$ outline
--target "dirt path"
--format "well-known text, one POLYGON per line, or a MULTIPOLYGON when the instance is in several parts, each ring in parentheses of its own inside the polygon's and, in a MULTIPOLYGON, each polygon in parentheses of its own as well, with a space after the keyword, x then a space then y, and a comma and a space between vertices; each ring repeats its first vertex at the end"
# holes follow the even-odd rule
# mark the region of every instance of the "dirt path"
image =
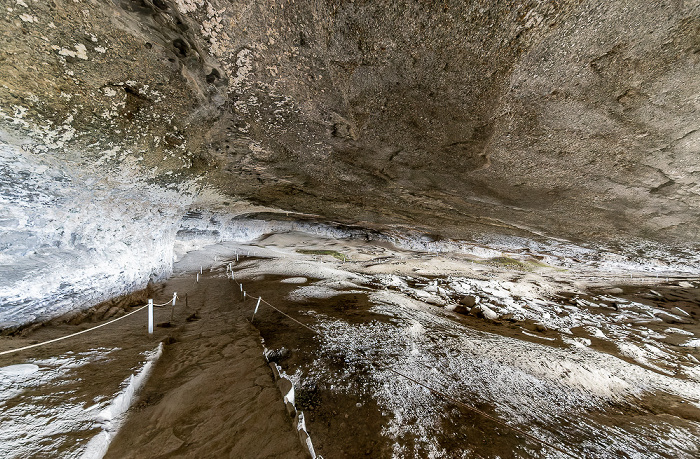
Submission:
MULTIPOLYGON (((0 360, 0 456, 9 458, 32 457, 81 457, 90 441, 102 432, 101 412, 123 388, 130 375, 140 371, 146 356, 164 342, 163 351, 134 406, 129 409, 127 418, 111 444, 107 457, 117 458, 170 457, 305 458, 296 432, 285 409, 271 370, 263 356, 259 333, 247 320, 250 307, 241 303, 237 286, 219 273, 205 272, 196 284, 194 273, 183 274, 155 287, 149 295, 159 303, 167 302, 177 290, 179 299, 174 312, 169 305, 155 310, 155 324, 169 323, 169 327, 157 326, 152 336, 147 333, 145 309, 105 327, 61 341, 3 356, 0 360), (23 370, 26 375, 9 372, 23 370)), ((0 352, 68 335, 105 322, 100 311, 111 306, 100 305, 64 323, 65 318, 21 330, 14 336, 0 337, 0 352)), ((143 298, 128 300, 142 305, 143 298)), ((125 311, 136 309, 127 305, 125 311)))
POLYGON ((256 458, 278 457, 305 458, 282 402, 270 369, 263 357, 258 332, 246 320, 240 307, 240 292, 236 292, 237 285, 216 274, 204 272, 197 284, 191 275, 173 278, 167 284, 168 289, 187 293, 188 310, 184 308, 184 300, 176 311, 173 328, 157 328, 156 332, 168 343, 136 406, 132 408, 125 424, 111 445, 106 458, 181 457, 199 458, 206 457, 256 458), (198 320, 186 319, 195 312, 198 320))

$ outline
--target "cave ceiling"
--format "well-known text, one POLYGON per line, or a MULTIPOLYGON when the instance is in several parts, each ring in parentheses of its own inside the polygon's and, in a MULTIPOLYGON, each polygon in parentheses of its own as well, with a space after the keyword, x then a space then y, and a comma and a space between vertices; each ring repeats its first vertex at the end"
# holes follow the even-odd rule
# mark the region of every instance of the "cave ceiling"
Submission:
POLYGON ((0 57, 0 129, 2 142, 20 144, 25 154, 57 168, 78 167, 125 179, 131 177, 185 193, 208 188, 220 196, 219 207, 240 199, 267 206, 365 226, 391 225, 415 228, 459 239, 477 231, 542 234, 582 241, 636 238, 675 242, 698 242, 700 198, 700 3, 696 1, 451 1, 429 2, 394 1, 50 0, 3 0, 0 57))

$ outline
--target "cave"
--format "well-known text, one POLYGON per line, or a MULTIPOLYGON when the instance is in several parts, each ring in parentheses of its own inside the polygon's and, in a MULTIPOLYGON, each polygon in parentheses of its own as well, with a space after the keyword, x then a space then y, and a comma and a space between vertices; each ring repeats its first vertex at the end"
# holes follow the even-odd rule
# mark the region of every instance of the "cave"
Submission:
POLYGON ((7 0, 3 2, 0 56, 0 457, 227 457, 520 458, 699 457, 700 447, 700 3, 694 0, 648 2, 587 0, 442 1, 294 0, 7 0))

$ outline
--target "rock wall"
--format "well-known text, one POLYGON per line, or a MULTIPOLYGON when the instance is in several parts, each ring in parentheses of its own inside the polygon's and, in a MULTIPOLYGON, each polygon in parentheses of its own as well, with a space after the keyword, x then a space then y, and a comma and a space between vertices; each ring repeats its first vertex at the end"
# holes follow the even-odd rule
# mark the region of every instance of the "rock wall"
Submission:
POLYGON ((164 189, 140 180, 126 182, 113 177, 97 175, 95 170, 86 170, 77 165, 73 168, 30 155, 18 148, 0 142, 0 312, 0 328, 46 319, 74 309, 84 308, 114 296, 143 288, 149 280, 161 279, 172 271, 173 246, 181 214, 189 199, 173 190, 164 189))
POLYGON ((286 209, 310 212, 349 222, 381 222, 440 229, 450 237, 464 237, 474 228, 495 230, 523 229, 581 240, 609 240, 633 236, 668 242, 698 240, 698 145, 700 38, 700 2, 672 0, 650 3, 593 0, 492 2, 327 1, 323 2, 191 0, 21 1, 7 3, 2 20, 4 45, 0 53, 0 122, 32 142, 31 149, 62 158, 79 149, 87 161, 119 168, 136 167, 161 182, 178 183, 200 175, 223 193, 286 209))
POLYGON ((86 286, 115 293, 119 285, 135 286, 168 271, 178 219, 200 189, 215 190, 217 208, 239 199, 359 226, 401 228, 460 240, 491 232, 529 237, 554 236, 580 242, 615 244, 631 240, 698 248, 700 223, 700 137, 697 121, 700 117, 700 1, 683 0, 653 2, 585 0, 454 1, 434 2, 391 1, 85 0, 5 0, 0 15, 0 137, 2 141, 2 255, 5 277, 1 298, 15 310, 53 298, 77 296, 86 302, 86 286), (136 259, 149 260, 135 267, 123 268, 136 259), (27 281, 50 277, 30 288, 27 281))

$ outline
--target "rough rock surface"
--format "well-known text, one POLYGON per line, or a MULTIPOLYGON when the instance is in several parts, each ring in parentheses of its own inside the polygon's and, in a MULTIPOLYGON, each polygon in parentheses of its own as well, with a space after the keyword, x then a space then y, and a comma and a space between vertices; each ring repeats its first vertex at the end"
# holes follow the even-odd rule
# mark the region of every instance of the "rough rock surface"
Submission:
POLYGON ((700 116, 700 2, 684 0, 652 2, 586 0, 493 2, 296 1, 153 0, 5 0, 0 15, 0 191, 1 297, 16 308, 38 308, 42 298, 82 299, 82 303, 99 301, 117 289, 143 287, 148 278, 168 274, 179 220, 199 192, 209 207, 226 208, 240 200, 367 226, 397 225, 460 239, 485 231, 524 235, 542 234, 590 242, 641 239, 673 244, 698 244, 700 116))

